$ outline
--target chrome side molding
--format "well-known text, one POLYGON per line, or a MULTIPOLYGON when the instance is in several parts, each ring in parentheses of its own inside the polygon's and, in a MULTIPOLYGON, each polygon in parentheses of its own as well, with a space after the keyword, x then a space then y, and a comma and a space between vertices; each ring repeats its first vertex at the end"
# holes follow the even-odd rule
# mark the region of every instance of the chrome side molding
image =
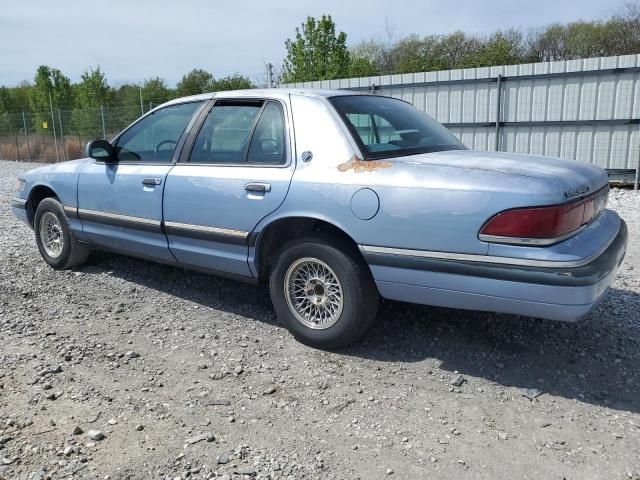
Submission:
POLYGON ((231 229, 198 225, 180 223, 176 222, 164 222, 165 232, 169 235, 181 236, 224 243, 229 243, 242 245, 246 244, 249 236, 249 232, 231 229))
POLYGON ((84 209, 78 208, 77 212, 80 219, 124 227, 133 228, 149 231, 157 232, 161 232, 161 221, 139 217, 130 216, 121 214, 84 209))
POLYGON ((13 198, 11 201, 11 207, 22 209, 26 209, 26 206, 27 200, 18 198, 13 198))

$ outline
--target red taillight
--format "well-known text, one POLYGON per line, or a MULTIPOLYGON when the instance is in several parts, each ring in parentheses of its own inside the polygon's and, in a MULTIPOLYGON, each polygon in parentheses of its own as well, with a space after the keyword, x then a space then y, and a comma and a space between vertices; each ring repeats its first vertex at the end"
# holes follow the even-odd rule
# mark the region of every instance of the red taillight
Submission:
POLYGON ((543 207, 520 208, 501 212, 490 219, 483 227, 480 232, 480 239, 488 241, 500 241, 504 238, 509 244, 509 239, 513 239, 515 243, 526 243, 549 244, 567 237, 597 216, 604 207, 607 193, 606 191, 583 200, 566 204, 543 207))

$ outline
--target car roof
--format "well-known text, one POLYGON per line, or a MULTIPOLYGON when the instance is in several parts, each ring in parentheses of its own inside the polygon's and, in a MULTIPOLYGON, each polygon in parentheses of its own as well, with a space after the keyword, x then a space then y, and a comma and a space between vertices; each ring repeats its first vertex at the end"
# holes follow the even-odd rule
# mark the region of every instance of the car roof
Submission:
POLYGON ((257 97, 266 98, 275 98, 284 95, 296 95, 318 97, 328 97, 350 95, 367 95, 367 93, 345 90, 315 89, 305 88, 271 88, 267 89, 251 89, 235 90, 206 93, 178 98, 171 100, 160 105, 154 109, 174 104, 196 101, 201 101, 219 97, 224 98, 257 97))

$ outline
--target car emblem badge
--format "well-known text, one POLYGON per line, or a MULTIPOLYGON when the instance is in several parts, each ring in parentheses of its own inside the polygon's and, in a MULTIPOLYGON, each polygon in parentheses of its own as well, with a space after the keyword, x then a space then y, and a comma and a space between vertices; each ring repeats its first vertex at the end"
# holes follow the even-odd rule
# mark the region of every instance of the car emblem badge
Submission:
POLYGON ((566 191, 564 193, 565 198, 569 199, 575 197, 583 195, 589 192, 591 188, 587 185, 582 185, 572 190, 566 191))

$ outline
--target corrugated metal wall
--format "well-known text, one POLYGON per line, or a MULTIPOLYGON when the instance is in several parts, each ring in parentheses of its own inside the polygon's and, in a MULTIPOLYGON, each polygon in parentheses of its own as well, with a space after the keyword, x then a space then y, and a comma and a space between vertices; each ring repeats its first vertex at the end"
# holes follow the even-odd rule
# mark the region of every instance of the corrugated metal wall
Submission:
POLYGON ((374 86, 375 93, 397 97, 410 102, 443 123, 470 148, 482 150, 496 150, 496 131, 499 131, 498 149, 502 151, 554 156, 591 163, 610 169, 635 169, 640 155, 640 55, 628 55, 567 61, 492 67, 299 83, 282 86, 295 87, 369 90, 374 86), (495 126, 498 91, 500 91, 500 127, 495 126))

